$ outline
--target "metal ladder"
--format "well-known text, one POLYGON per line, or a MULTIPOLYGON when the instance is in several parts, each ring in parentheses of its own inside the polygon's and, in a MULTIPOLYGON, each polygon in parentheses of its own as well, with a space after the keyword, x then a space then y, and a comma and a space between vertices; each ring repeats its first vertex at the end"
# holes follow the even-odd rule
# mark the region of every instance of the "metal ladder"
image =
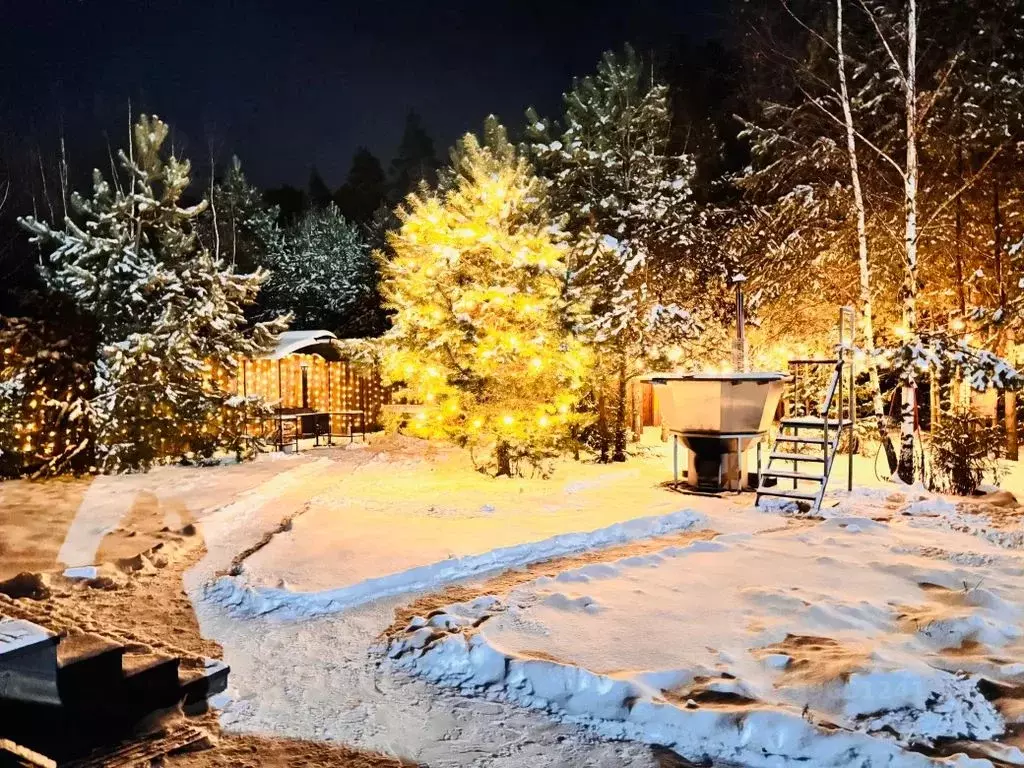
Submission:
POLYGON ((843 430, 848 430, 849 440, 848 489, 853 490, 853 436, 856 419, 856 404, 853 356, 854 336, 854 312, 852 307, 841 307, 839 315, 839 340, 836 357, 832 359, 801 359, 788 361, 794 376, 790 414, 781 420, 779 430, 765 468, 761 471, 756 492, 755 506, 766 496, 786 498, 808 505, 811 512, 819 512, 834 464, 843 430), (800 370, 806 366, 831 366, 833 370, 822 405, 809 415, 797 415, 797 401, 800 370), (800 453, 799 449, 805 446, 815 447, 816 452, 800 453), (792 489, 780 487, 783 480, 792 480, 792 489), (818 472, 800 468, 800 464, 812 464, 818 472))

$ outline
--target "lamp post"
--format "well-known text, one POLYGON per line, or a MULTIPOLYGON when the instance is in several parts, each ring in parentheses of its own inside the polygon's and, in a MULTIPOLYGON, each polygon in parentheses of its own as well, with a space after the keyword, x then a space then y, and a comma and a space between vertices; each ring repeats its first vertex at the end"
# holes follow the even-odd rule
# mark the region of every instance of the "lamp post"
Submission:
POLYGON ((279 450, 283 451, 283 396, 282 373, 282 361, 279 357, 277 361, 278 385, 278 446, 279 450))
POLYGON ((300 361, 301 379, 301 400, 303 409, 308 409, 309 405, 308 388, 308 372, 309 364, 307 360, 303 359, 300 361))

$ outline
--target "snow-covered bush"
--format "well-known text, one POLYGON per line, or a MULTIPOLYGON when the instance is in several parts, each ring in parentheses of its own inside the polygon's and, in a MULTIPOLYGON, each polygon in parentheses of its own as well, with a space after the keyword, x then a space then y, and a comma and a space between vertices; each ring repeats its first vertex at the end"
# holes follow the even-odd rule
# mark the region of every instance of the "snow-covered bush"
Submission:
POLYGON ((967 409, 958 409, 948 414, 944 414, 940 423, 933 428, 931 442, 932 489, 966 496, 974 494, 987 475, 998 483, 1001 471, 999 461, 1003 454, 1003 434, 1000 428, 991 424, 989 420, 967 409))
POLYGON ((75 315, 59 302, 51 302, 49 319, 44 321, 18 317, 0 319, 0 426, 0 476, 15 476, 26 473, 38 475, 85 471, 92 463, 92 437, 90 416, 93 370, 90 353, 94 342, 93 330, 87 318, 75 315))

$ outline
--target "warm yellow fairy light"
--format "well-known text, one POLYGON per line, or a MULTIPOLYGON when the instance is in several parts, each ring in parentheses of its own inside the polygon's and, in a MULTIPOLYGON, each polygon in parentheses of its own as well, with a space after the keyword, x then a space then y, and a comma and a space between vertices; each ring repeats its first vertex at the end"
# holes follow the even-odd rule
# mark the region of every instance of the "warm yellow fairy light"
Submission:
POLYGON ((505 415, 502 420, 505 425, 509 425, 513 424, 515 419, 512 415, 505 415))

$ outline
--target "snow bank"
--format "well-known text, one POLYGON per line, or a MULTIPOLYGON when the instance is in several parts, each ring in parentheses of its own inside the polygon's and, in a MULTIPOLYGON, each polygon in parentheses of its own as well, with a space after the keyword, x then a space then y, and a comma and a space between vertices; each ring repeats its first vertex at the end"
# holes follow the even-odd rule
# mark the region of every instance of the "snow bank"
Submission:
MULTIPOLYGON (((457 631, 462 622, 447 616, 434 616, 431 625, 410 628, 407 635, 391 644, 388 653, 397 666, 437 684, 457 688, 466 694, 503 699, 525 707, 543 710, 563 721, 588 726, 609 739, 626 739, 665 746, 690 759, 738 762, 750 768, 794 768, 811 765, 817 768, 839 768, 885 766, 889 768, 922 768, 940 766, 963 768, 992 768, 990 761, 959 756, 939 760, 902 749, 898 743, 859 732, 813 723, 798 710, 777 707, 699 706, 691 700, 684 703, 669 701, 637 682, 545 659, 534 659, 505 653, 488 643, 482 634, 457 631), (451 620, 450 628, 438 628, 451 620)), ((877 718, 879 727, 901 727, 900 711, 877 718)))
POLYGON ((455 557, 379 577, 369 578, 347 586, 315 592, 294 592, 284 587, 273 588, 247 584, 244 576, 223 576, 206 586, 205 598, 226 607, 236 616, 254 616, 272 614, 286 620, 334 613, 390 595, 435 588, 441 585, 493 571, 508 569, 584 551, 605 548, 636 540, 704 527, 704 515, 688 510, 682 510, 670 514, 633 519, 592 531, 560 534, 543 540, 500 548, 477 554, 455 557))

